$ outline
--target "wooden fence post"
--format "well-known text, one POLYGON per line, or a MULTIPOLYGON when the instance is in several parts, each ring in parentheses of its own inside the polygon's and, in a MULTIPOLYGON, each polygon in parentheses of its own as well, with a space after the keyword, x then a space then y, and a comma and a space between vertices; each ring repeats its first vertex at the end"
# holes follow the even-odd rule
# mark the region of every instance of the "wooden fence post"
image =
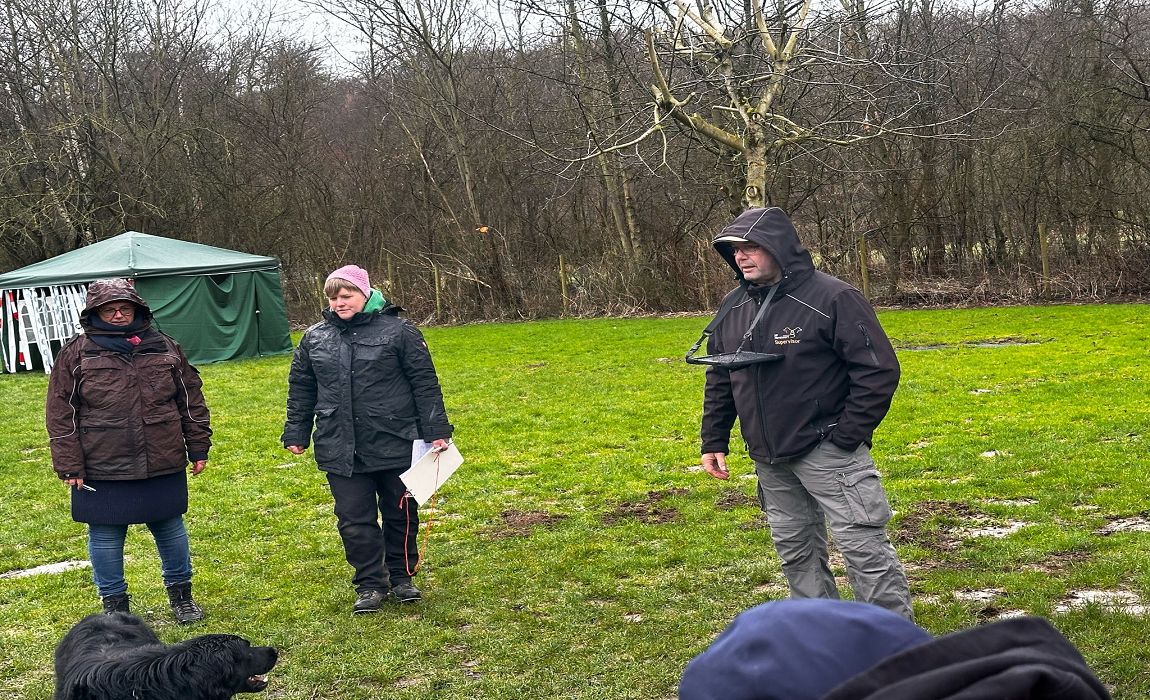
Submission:
POLYGON ((436 264, 432 262, 433 281, 436 316, 436 321, 442 321, 442 306, 440 277, 438 268, 436 264))
POLYGON ((1044 296, 1049 293, 1050 281, 1050 271, 1049 248, 1047 223, 1038 223, 1039 251, 1041 266, 1041 292, 1044 296))
POLYGON ((570 307, 570 303, 568 295, 568 284, 563 255, 560 255, 558 261, 559 268, 558 271, 561 289, 562 308, 561 315, 565 317, 570 307))

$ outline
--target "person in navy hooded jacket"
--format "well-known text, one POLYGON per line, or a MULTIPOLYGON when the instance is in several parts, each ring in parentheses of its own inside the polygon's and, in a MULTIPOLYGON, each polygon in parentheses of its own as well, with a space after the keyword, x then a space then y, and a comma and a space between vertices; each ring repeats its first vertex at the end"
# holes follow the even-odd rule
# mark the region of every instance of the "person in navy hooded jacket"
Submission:
POLYGON ((687 700, 1110 700, 1110 693, 1091 670, 1077 649, 1046 620, 1032 616, 1006 619, 935 637, 903 617, 874 605, 842 600, 796 599, 768 602, 740 613, 707 649, 690 661, 681 677, 678 697, 687 700))

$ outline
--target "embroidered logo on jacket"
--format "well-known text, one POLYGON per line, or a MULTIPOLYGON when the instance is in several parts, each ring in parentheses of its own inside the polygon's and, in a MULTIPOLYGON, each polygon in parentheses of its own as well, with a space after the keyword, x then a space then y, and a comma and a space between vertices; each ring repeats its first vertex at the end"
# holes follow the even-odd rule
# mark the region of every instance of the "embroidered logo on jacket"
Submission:
POLYGON ((774 334, 774 342, 779 345, 786 344, 796 344, 801 343, 801 339, 797 338, 797 334, 804 330, 800 327, 795 327, 793 328, 787 327, 780 333, 774 334))

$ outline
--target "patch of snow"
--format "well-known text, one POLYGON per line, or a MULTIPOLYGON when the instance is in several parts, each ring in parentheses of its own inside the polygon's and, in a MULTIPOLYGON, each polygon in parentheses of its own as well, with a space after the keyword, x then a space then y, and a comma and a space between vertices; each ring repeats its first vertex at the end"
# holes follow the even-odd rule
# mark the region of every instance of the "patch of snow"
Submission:
POLYGON ((0 579, 19 578, 47 574, 53 574, 81 568, 87 568, 91 566, 90 561, 84 560, 73 560, 38 566, 29 569, 7 572, 0 575, 0 579))

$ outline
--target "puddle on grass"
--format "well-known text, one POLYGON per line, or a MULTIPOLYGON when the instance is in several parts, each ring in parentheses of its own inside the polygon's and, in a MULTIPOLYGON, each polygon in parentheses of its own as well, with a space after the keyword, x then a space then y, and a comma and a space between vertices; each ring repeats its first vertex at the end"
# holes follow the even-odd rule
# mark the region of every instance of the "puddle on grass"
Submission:
POLYGON ((912 351, 927 351, 962 348, 995 348, 1041 344, 1038 342, 1019 337, 1006 337, 1008 338, 992 339, 955 343, 943 343, 914 346, 898 347, 899 350, 912 351))
MULTIPOLYGON (((957 530, 954 534, 959 537, 968 538, 988 537, 993 538, 1004 538, 1026 527, 1029 523, 1018 521, 1009 521, 1004 524, 957 530)), ((988 518, 984 519, 976 519, 975 522, 989 522, 988 518)))
POLYGON ((529 536, 535 528, 541 526, 545 527, 554 525, 567 517, 566 515, 556 514, 539 511, 522 511, 511 509, 503 511, 500 515, 503 521, 502 528, 488 533, 489 536, 496 538, 529 536))
POLYGON ((1019 499, 985 499, 983 502, 990 505, 1021 506, 1035 505, 1039 502, 1035 499, 1027 498, 1021 498, 1019 499))
POLYGON ((990 588, 981 590, 961 589, 954 591, 954 597, 958 600, 966 602, 979 602, 986 603, 1006 595, 1006 590, 998 588, 990 588))
POLYGON ((645 524, 656 524, 669 522, 677 518, 679 513, 676 508, 661 503, 668 497, 687 493, 688 489, 680 487, 659 491, 649 491, 643 499, 621 503, 611 512, 604 514, 602 521, 608 525, 614 525, 628 518, 633 518, 645 524))
POLYGON ((91 567, 90 561, 84 560, 72 560, 67 561, 43 565, 27 569, 0 573, 0 579, 19 578, 27 577, 46 574, 53 574, 71 570, 91 567))
POLYGON ((1150 613, 1150 605, 1146 605, 1136 593, 1125 591, 1086 590, 1072 591, 1070 596, 1054 607, 1054 612, 1063 613, 1081 609, 1091 605, 1096 605, 1108 611, 1119 612, 1134 616, 1144 616, 1150 613))
POLYGON ((1105 526, 1099 529, 1094 531, 1094 534, 1104 536, 1122 532, 1150 532, 1150 520, 1142 516, 1138 517, 1114 519, 1105 526))

